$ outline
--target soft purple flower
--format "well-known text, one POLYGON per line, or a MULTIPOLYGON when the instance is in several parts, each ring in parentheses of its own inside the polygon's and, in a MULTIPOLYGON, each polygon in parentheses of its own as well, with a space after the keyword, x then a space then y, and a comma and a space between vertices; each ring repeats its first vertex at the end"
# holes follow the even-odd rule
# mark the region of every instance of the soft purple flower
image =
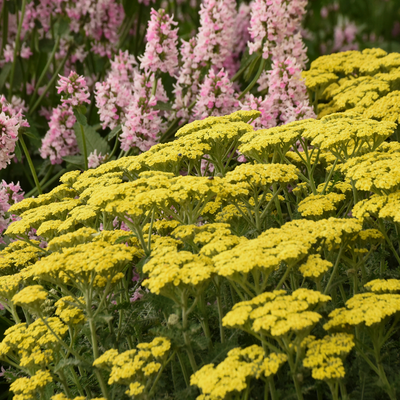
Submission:
POLYGON ((64 105, 81 106, 85 103, 90 103, 88 89, 85 78, 83 76, 79 76, 75 71, 71 71, 68 78, 60 75, 60 79, 57 86, 58 94, 63 93, 62 99, 61 100, 64 105))
POLYGON ((220 116, 229 114, 235 111, 239 104, 237 96, 232 86, 232 84, 223 68, 216 75, 213 69, 210 69, 208 76, 205 79, 200 88, 200 92, 197 96, 197 101, 194 110, 194 118, 199 119, 203 119, 209 116, 220 116))
POLYGON ((60 105, 54 109, 50 119, 49 126, 50 129, 42 140, 42 146, 39 153, 43 159, 49 158, 52 164, 62 164, 62 157, 72 155, 76 155, 79 151, 73 127, 76 121, 72 108, 68 105, 60 105))
POLYGON ((146 36, 147 41, 145 51, 142 57, 139 58, 141 62, 140 69, 149 69, 154 72, 159 71, 169 73, 172 77, 178 65, 178 51, 177 47, 178 37, 178 28, 172 30, 172 26, 177 24, 162 8, 158 12, 151 8, 150 19, 148 26, 146 36))

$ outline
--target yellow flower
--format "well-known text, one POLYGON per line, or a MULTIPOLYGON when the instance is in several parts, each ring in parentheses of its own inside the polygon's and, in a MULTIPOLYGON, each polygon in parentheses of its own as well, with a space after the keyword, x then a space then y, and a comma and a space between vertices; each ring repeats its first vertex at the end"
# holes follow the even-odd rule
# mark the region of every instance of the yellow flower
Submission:
POLYGON ((62 320, 68 325, 74 326, 86 321, 86 318, 81 308, 83 304, 85 304, 83 296, 79 298, 80 304, 77 304, 74 299, 70 296, 63 297, 54 304, 56 308, 55 314, 59 316, 61 320, 62 320))
POLYGON ((310 195, 303 200, 298 204, 298 210, 302 215, 303 217, 318 218, 322 218, 328 216, 337 211, 339 204, 347 197, 343 194, 339 194, 331 192, 325 195, 310 195))
POLYGON ((376 279, 371 281, 363 286, 375 293, 379 293, 396 292, 400 291, 400 280, 396 279, 376 279))
POLYGON ((33 398, 43 390, 47 385, 53 381, 53 380, 49 371, 38 370, 34 375, 29 378, 24 377, 18 379, 11 383, 10 390, 15 394, 14 398, 26 399, 33 398))
POLYGON ((395 314, 400 311, 400 295, 392 294, 361 293, 354 296, 346 302, 346 307, 342 308, 338 308, 332 311, 329 316, 330 320, 324 325, 324 329, 328 330, 332 328, 343 328, 349 326, 356 326, 363 324, 368 327, 379 323, 384 319, 395 314))
POLYGON ((260 346, 254 345, 243 349, 236 348, 230 351, 224 361, 223 361, 214 368, 214 364, 205 365, 201 369, 191 376, 190 383, 200 388, 203 394, 196 399, 201 399, 218 400, 223 399, 230 395, 243 391, 247 387, 249 378, 258 378, 264 373, 267 377, 276 373, 278 369, 286 360, 284 355, 273 353, 268 357, 264 357, 264 351, 260 346))
POLYGON ((304 277, 309 277, 315 279, 319 278, 333 266, 331 262, 321 259, 321 256, 317 254, 318 255, 310 255, 305 263, 300 266, 299 270, 304 277))
POLYGON ((223 325, 232 328, 237 328, 246 330, 250 330, 256 333, 262 333, 269 336, 278 337, 283 336, 291 332, 297 332, 312 328, 320 319, 321 315, 309 309, 319 303, 328 302, 331 298, 318 292, 306 289, 298 289, 288 296, 285 291, 275 291, 271 293, 264 293, 248 301, 237 303, 233 308, 223 319, 223 325))
POLYGON ((23 289, 18 293, 13 296, 12 301, 15 304, 20 306, 34 309, 38 309, 42 303, 46 300, 48 294, 41 285, 35 285, 29 286, 23 289))
POLYGON ((323 339, 310 341, 307 345, 308 349, 305 357, 303 360, 303 365, 308 368, 312 369, 312 375, 314 379, 325 380, 339 379, 345 377, 345 372, 342 360, 351 350, 354 346, 354 335, 343 333, 338 333, 331 336, 327 335, 323 339))

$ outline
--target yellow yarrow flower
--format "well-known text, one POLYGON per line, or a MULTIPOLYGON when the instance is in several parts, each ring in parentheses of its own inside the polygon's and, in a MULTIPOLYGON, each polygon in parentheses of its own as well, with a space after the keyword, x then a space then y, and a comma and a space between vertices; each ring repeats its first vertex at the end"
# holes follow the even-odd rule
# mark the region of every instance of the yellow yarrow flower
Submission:
POLYGON ((288 358, 283 354, 272 353, 266 358, 263 350, 260 346, 254 345, 243 349, 236 348, 230 351, 224 361, 223 361, 214 368, 214 364, 205 365, 201 369, 191 376, 190 383, 200 388, 203 394, 196 398, 199 400, 220 400, 225 398, 230 395, 243 391, 248 385, 249 378, 254 378, 258 379, 261 375, 270 376, 276 373, 279 368, 288 358))
POLYGON ((228 327, 249 330, 257 333, 259 332, 269 336, 278 337, 283 336, 291 332, 296 332, 311 328, 321 319, 321 315, 308 309, 320 303, 328 302, 331 298, 318 292, 306 289, 298 289, 288 296, 285 291, 274 291, 270 293, 264 293, 248 301, 237 303, 233 308, 223 319, 223 325, 228 327))
POLYGON ((397 313, 400 311, 400 295, 392 294, 361 293, 354 296, 346 302, 346 307, 342 308, 338 308, 334 310, 329 314, 330 320, 324 325, 324 329, 327 330, 334 328, 344 328, 348 326, 356 326, 363 324, 368 327, 380 323, 384 319, 397 313))
POLYGON ((379 293, 396 292, 400 291, 400 280, 396 279, 376 279, 371 281, 363 286, 375 293, 379 293))
POLYGON ((34 285, 32 286, 28 286, 23 289, 18 293, 13 296, 12 301, 15 304, 24 307, 37 310, 40 306, 47 298, 48 294, 41 285, 34 285))
POLYGON ((304 277, 308 277, 314 279, 318 279, 334 265, 327 260, 323 260, 319 254, 314 255, 310 255, 305 263, 300 266, 299 271, 304 277))
POLYGON ((38 370, 34 375, 29 378, 24 377, 18 379, 11 383, 10 388, 11 391, 14 392, 14 398, 17 399, 23 400, 31 398, 35 398, 37 394, 43 393, 42 391, 47 385, 53 381, 53 380, 49 371, 38 370))
POLYGON ((308 217, 313 219, 317 219, 321 218, 326 217, 337 211, 339 204, 347 197, 343 194, 339 194, 331 192, 325 195, 310 195, 308 196, 298 204, 298 210, 302 215, 304 217, 308 217))

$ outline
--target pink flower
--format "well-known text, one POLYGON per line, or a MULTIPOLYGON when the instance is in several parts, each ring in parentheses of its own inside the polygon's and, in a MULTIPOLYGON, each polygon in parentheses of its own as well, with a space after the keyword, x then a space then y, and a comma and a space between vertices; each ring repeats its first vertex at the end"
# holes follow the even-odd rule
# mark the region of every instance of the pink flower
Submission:
POLYGON ((250 54, 261 49, 264 59, 268 59, 271 55, 274 60, 284 61, 288 57, 294 57, 303 69, 307 60, 306 51, 301 36, 301 22, 302 18, 305 13, 305 8, 307 4, 307 0, 293 0, 289 1, 283 0, 255 0, 253 4, 249 32, 253 41, 248 44, 250 54), (263 47, 261 41, 265 40, 263 47))
POLYGON ((79 76, 75 71, 71 71, 68 78, 59 75, 60 77, 57 88, 58 90, 58 94, 63 93, 62 100, 61 98, 62 103, 66 105, 77 106, 81 106, 85 103, 90 103, 88 89, 85 78, 83 76, 79 76))
POLYGON ((351 50, 358 50, 358 44, 356 41, 356 35, 358 32, 358 28, 353 21, 352 23, 346 19, 340 19, 338 23, 334 29, 334 42, 332 50, 334 52, 346 51, 351 50))
MULTIPOLYGON (((0 184, 0 236, 6 230, 10 223, 14 221, 19 219, 19 217, 13 214, 8 213, 10 206, 21 201, 24 197, 24 193, 21 189, 19 182, 16 184, 12 183, 8 184, 3 180, 0 184)), ((0 237, 0 243, 4 244, 4 240, 0 237)))
POLYGON ((94 152, 91 152, 88 157, 88 168, 97 168, 103 161, 105 157, 100 152, 97 156, 97 149, 95 149, 94 152))
POLYGON ((268 86, 269 92, 265 99, 259 98, 258 99, 251 95, 247 95, 241 105, 244 110, 257 109, 262 113, 261 118, 254 121, 253 126, 261 128, 268 128, 298 120, 316 117, 312 108, 309 104, 305 85, 301 75, 301 69, 294 58, 288 58, 285 62, 275 61, 271 70, 263 76, 264 80, 263 88, 268 86))
POLYGON ((164 132, 166 128, 166 123, 162 121, 160 111, 153 108, 159 101, 164 102, 169 101, 161 81, 158 82, 155 95, 151 95, 152 88, 154 81, 154 74, 148 72, 143 74, 136 72, 135 75, 132 93, 132 100, 127 110, 126 121, 122 126, 122 134, 120 135, 121 147, 124 151, 128 151, 131 147, 137 147, 142 151, 146 151, 152 146, 157 143, 159 134, 164 132))
POLYGON ((196 39, 192 38, 187 42, 182 40, 181 53, 181 58, 183 61, 183 65, 181 66, 173 92, 175 101, 172 107, 176 111, 175 118, 181 118, 180 124, 189 121, 192 115, 192 111, 188 108, 195 99, 199 89, 200 69, 197 62, 195 61, 196 55, 195 57, 196 39))
POLYGON ((178 28, 172 30, 172 25, 178 25, 162 8, 158 12, 151 8, 150 18, 146 35, 147 42, 144 54, 140 59, 141 63, 140 67, 143 69, 147 68, 154 72, 158 70, 162 72, 168 72, 172 77, 178 65, 178 52, 177 48, 178 36, 178 28))
MULTIPOLYGON (((4 59, 6 63, 11 62, 13 62, 14 58, 15 45, 15 41, 12 45, 6 44, 3 54, 4 54, 4 59)), ((30 48, 24 43, 23 43, 18 54, 22 57, 20 58, 29 59, 32 54, 33 54, 30 48)))
POLYGON ((194 110, 194 118, 199 119, 203 119, 209 116, 220 116, 229 114, 235 111, 239 104, 237 96, 227 75, 222 68, 216 76, 212 68, 200 88, 200 92, 197 96, 197 101, 194 110))
POLYGON ((15 105, 8 103, 3 95, 0 98, 0 169, 3 169, 7 167, 14 155, 15 146, 18 139, 18 132, 21 127, 29 127, 29 125, 23 117, 22 112, 24 109, 24 102, 14 96, 13 100, 15 105))
POLYGON ((135 73, 138 73, 137 64, 134 57, 127 52, 120 52, 111 63, 111 69, 104 83, 97 82, 95 88, 95 93, 96 105, 99 110, 100 119, 104 130, 107 126, 112 129, 118 125, 126 122, 126 116, 128 107, 133 99, 133 82, 135 73))
POLYGON ((76 121, 76 120, 71 107, 68 105, 60 105, 54 109, 50 119, 49 126, 50 129, 42 140, 42 146, 40 150, 40 154, 42 158, 49 158, 52 164, 62 164, 62 157, 71 155, 75 155, 79 152, 73 127, 76 121))
POLYGON ((232 0, 205 0, 201 5, 200 14, 200 26, 197 38, 197 43, 195 52, 196 58, 196 62, 204 66, 208 62, 218 70, 222 68, 225 61, 230 57, 234 47, 234 38, 238 35, 235 31, 236 15, 236 1, 232 0))

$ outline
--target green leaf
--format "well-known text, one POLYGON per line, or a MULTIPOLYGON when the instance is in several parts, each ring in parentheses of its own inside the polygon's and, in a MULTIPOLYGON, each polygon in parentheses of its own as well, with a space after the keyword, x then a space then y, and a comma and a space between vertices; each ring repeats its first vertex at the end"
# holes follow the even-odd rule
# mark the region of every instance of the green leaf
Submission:
POLYGON ((169 111, 172 110, 172 105, 170 103, 164 102, 158 102, 153 108, 157 110, 169 111))
POLYGON ((54 24, 55 30, 54 28, 55 31, 59 36, 63 36, 67 34, 70 30, 70 24, 67 18, 66 17, 64 18, 59 18, 58 21, 54 24))
POLYGON ((131 238, 135 236, 133 235, 126 235, 128 236, 123 236, 117 239, 114 243, 115 244, 125 243, 127 241, 131 238))
POLYGON ((126 17, 129 18, 134 14, 136 8, 138 3, 136 1, 130 0, 124 0, 123 2, 123 6, 126 17))
POLYGON ((21 148, 18 142, 16 144, 15 150, 14 152, 16 157, 19 162, 21 162, 22 158, 22 153, 21 148))
MULTIPOLYGON (((92 126, 87 125, 83 126, 85 137, 86 143, 87 155, 97 150, 97 154, 101 154, 104 155, 110 152, 110 148, 107 142, 107 140, 102 137, 92 126)), ((83 145, 82 135, 80 125, 78 121, 74 126, 74 129, 77 141, 78 146, 80 150, 81 154, 84 154, 83 145)))
POLYGON ((8 63, 3 66, 3 67, 0 74, 0 90, 2 89, 6 81, 11 70, 12 64, 13 63, 8 63))
POLYGON ((46 38, 42 38, 44 39, 40 39, 38 46, 40 51, 46 53, 51 53, 53 49, 55 42, 54 40, 46 38))
POLYGON ((81 155, 77 155, 73 156, 66 156, 62 157, 63 160, 70 164, 77 166, 81 168, 84 168, 85 164, 84 161, 84 157, 81 155))
POLYGON ((251 63, 244 73, 244 76, 243 76, 246 82, 252 80, 254 76, 255 71, 257 71, 259 67, 259 65, 262 59, 262 57, 256 57, 251 63))
POLYGON ((115 136, 119 134, 119 133, 122 129, 121 125, 116 126, 113 130, 112 128, 111 132, 108 134, 107 139, 108 141, 112 140, 115 136))
POLYGON ((87 124, 87 119, 85 115, 84 115, 79 111, 75 109, 74 110, 74 115, 79 123, 84 126, 88 125, 87 124))

